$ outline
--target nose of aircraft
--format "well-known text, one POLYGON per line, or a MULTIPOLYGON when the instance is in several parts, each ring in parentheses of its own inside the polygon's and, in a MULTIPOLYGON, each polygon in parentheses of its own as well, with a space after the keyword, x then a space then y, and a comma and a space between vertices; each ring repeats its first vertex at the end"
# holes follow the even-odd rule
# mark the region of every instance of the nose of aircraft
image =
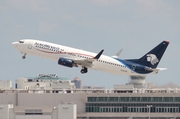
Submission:
POLYGON ((17 42, 13 42, 12 44, 15 48, 17 46, 17 42))

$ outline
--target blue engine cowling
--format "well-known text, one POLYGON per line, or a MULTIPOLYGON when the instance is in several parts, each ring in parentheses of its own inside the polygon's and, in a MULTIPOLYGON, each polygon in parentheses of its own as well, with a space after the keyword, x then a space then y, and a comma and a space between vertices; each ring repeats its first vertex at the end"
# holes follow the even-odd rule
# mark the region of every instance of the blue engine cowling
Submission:
POLYGON ((63 58, 59 58, 58 63, 60 65, 62 65, 68 67, 73 67, 74 61, 73 61, 69 59, 63 58))

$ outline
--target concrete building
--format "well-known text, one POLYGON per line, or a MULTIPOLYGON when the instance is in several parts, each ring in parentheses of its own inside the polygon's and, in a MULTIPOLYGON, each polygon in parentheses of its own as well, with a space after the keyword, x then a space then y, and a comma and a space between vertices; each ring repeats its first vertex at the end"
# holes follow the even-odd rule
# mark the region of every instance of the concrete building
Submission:
POLYGON ((18 89, 41 89, 39 90, 48 89, 74 89, 75 87, 74 83, 73 82, 72 84, 70 80, 62 80, 61 78, 54 74, 44 75, 46 74, 40 74, 36 77, 24 78, 20 78, 16 80, 15 88, 18 89))
POLYGON ((12 108, 13 110, 13 105, 11 104, 0 104, 0 119, 13 119, 11 117, 15 116, 11 113, 12 108))
POLYGON ((67 103, 69 104, 65 104, 61 103, 63 104, 58 105, 58 119, 62 119, 60 118, 65 119, 76 119, 77 117, 77 105, 75 104, 67 103))
POLYGON ((77 77, 75 77, 74 80, 70 81, 75 84, 76 88, 81 89, 82 87, 82 81, 77 77))
POLYGON ((180 89, 174 88, 176 89, 165 89, 161 88, 151 89, 135 89, 121 88, 117 89, 110 89, 112 90, 104 89, 65 89, 66 93, 59 93, 65 91, 59 88, 54 92, 51 90, 28 90, 24 89, 6 90, 0 90, 0 104, 7 105, 14 105, 9 109, 4 110, 6 111, 11 110, 6 114, 9 114, 10 119, 28 119, 33 117, 33 119, 67 119, 62 117, 74 118, 75 115, 77 119, 145 119, 149 118, 149 116, 153 119, 176 119, 180 118, 180 89), (70 114, 67 116, 63 116, 63 114, 70 114))
POLYGON ((12 104, 2 104, 4 105, 0 105, 0 119, 76 119, 77 115, 76 111, 77 107, 76 104, 60 104, 56 107, 51 108, 49 107, 27 107, 19 106, 21 107, 15 106, 14 108, 12 104))
POLYGON ((12 87, 12 81, 8 80, 0 80, 0 89, 11 89, 12 87))
POLYGON ((38 75, 37 77, 31 78, 21 78, 16 81, 16 89, 0 89, 0 119, 149 119, 147 118, 156 119, 180 119, 180 88, 155 88, 151 87, 139 88, 135 88, 134 85, 114 85, 114 89, 107 89, 104 87, 95 87, 91 86, 86 88, 76 89, 73 83, 68 80, 59 80, 60 78, 56 75, 38 75))

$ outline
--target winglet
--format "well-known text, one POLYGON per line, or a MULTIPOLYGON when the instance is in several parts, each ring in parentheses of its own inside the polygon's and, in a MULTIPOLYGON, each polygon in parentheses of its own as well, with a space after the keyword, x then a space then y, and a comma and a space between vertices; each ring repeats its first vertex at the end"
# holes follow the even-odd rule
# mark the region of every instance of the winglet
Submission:
POLYGON ((123 50, 122 48, 120 51, 119 51, 113 56, 111 57, 118 58, 119 58, 120 55, 123 50))
POLYGON ((102 54, 104 50, 103 48, 93 59, 99 59, 102 54))

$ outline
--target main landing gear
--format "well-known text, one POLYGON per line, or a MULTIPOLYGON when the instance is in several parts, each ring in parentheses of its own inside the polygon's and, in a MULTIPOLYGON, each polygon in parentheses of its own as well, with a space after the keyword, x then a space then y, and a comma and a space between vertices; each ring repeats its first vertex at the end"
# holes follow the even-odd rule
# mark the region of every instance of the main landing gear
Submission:
POLYGON ((83 74, 88 72, 88 69, 85 67, 81 69, 81 73, 83 74))
POLYGON ((25 59, 26 58, 26 54, 25 53, 22 57, 22 59, 25 59))

